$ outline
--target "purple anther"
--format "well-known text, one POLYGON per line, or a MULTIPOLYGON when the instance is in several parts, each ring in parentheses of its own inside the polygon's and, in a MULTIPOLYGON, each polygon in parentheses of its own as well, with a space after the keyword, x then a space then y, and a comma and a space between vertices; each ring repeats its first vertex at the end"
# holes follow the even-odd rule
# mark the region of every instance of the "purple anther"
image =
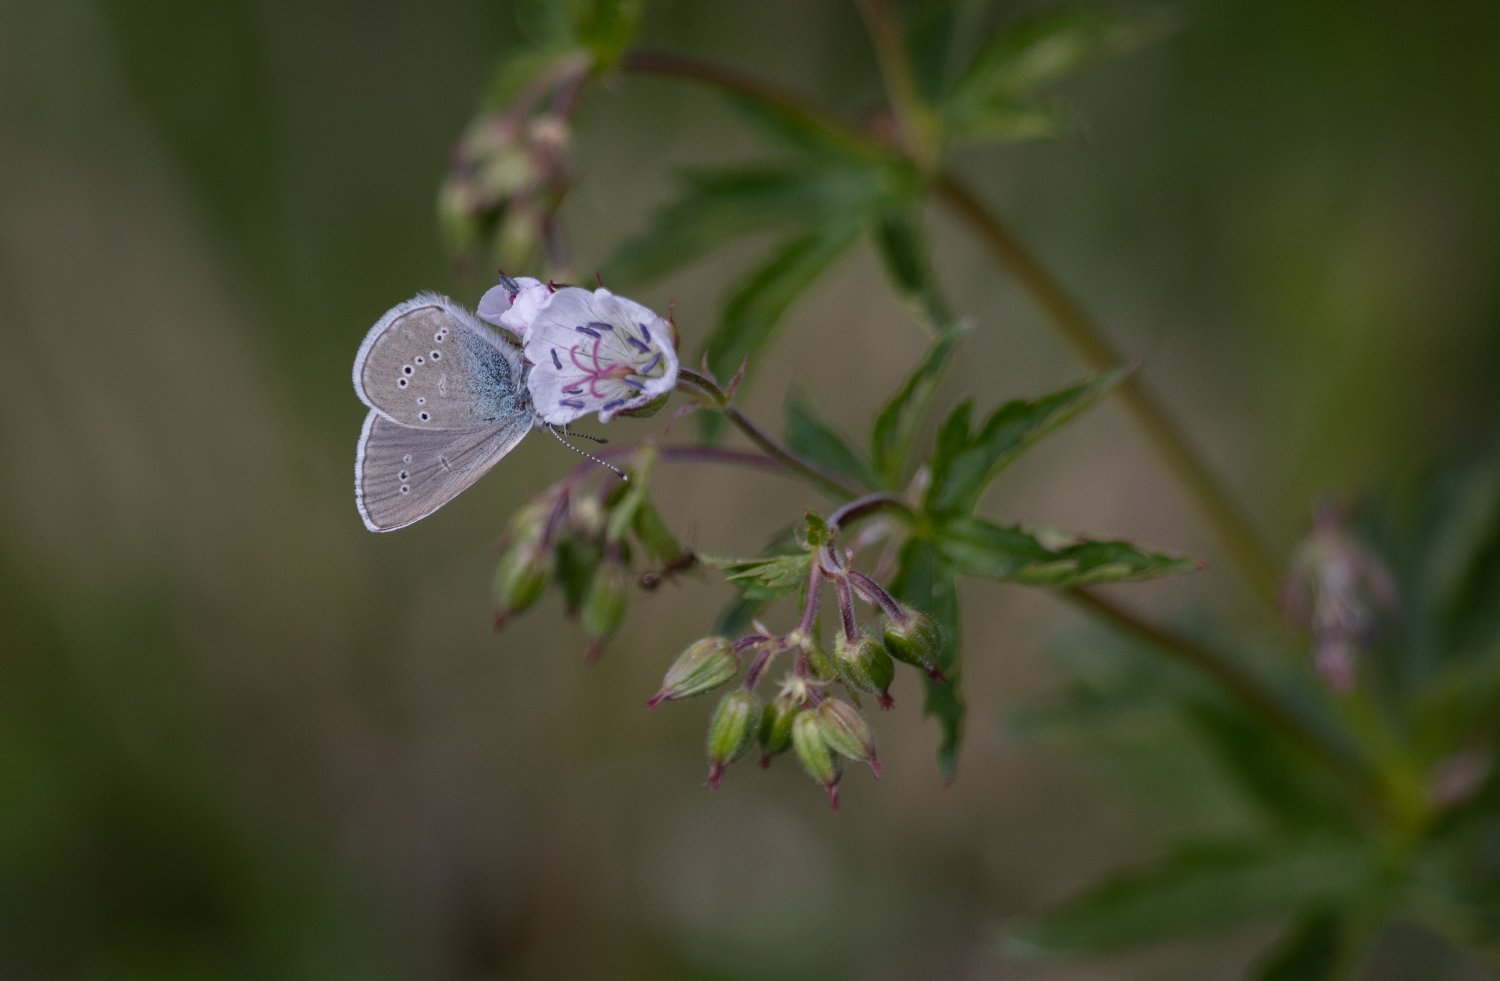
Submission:
POLYGON ((554 348, 550 349, 550 353, 552 361, 556 369, 560 371, 563 369, 556 349, 554 348))
POLYGON ((595 321, 590 321, 587 326, 599 332, 610 332, 614 330, 614 325, 605 322, 595 321))
POLYGON ((628 336, 625 340, 641 353, 647 353, 650 349, 649 345, 633 337, 628 336))
POLYGON ((583 385, 576 385, 569 387, 563 388, 562 393, 570 395, 581 395, 583 392, 583 385))
POLYGON ((601 411, 609 412, 625 404, 626 400, 624 399, 615 399, 604 403, 601 407, 601 411))
POLYGON ((660 363, 662 359, 662 352, 657 352, 651 360, 636 373, 643 375, 649 375, 660 363))
POLYGON ((583 333, 596 339, 600 338, 601 334, 591 326, 587 325, 579 325, 574 328, 577 332, 583 333))
POLYGON ((646 323, 637 324, 640 330, 642 338, 649 345, 652 339, 646 323))
POLYGON ((566 399, 560 400, 559 404, 565 406, 576 409, 581 409, 585 408, 585 403, 579 399, 566 399))

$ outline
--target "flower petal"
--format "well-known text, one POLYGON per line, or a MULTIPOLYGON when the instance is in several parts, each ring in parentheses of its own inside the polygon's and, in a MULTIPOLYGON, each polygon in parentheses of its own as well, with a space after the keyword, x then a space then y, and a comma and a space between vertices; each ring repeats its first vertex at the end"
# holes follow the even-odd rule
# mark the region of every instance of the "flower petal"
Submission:
POLYGON ((567 288, 551 293, 532 320, 525 341, 525 357, 533 365, 528 382, 538 414, 548 423, 563 424, 595 411, 602 422, 608 422, 616 413, 645 405, 675 386, 678 364, 665 322, 650 309, 601 288, 592 293, 579 288, 567 288))
POLYGON ((506 328, 520 340, 524 342, 530 330, 531 325, 542 306, 551 295, 551 287, 531 277, 519 277, 511 282, 518 288, 513 294, 509 285, 505 281, 485 292, 476 311, 480 318, 492 324, 506 328))

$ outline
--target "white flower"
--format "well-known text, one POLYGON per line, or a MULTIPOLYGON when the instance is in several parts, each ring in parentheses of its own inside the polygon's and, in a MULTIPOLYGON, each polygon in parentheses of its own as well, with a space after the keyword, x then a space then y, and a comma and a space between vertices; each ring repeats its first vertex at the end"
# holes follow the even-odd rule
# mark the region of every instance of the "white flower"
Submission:
POLYGON ((645 405, 674 388, 679 367, 668 324, 652 310, 601 288, 592 292, 571 286, 550 294, 535 315, 525 336, 524 354, 532 366, 527 380, 535 408, 543 422, 561 426, 597 410, 600 422, 607 422, 618 412, 645 405))
POLYGON ((552 292, 548 285, 529 277, 521 277, 514 280, 502 275, 500 284, 487 291, 481 299, 476 312, 480 318, 492 324, 506 328, 524 344, 531 324, 552 292))

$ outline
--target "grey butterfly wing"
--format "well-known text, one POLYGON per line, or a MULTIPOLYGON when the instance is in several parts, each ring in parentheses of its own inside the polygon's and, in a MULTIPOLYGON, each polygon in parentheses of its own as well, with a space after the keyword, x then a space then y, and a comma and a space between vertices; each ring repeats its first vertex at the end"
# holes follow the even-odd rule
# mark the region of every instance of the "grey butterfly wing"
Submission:
POLYGON ((488 427, 464 430, 436 431, 403 426, 372 410, 367 416, 358 442, 355 472, 356 504, 368 529, 382 533, 404 527, 434 512, 471 485, 518 444, 532 426, 533 416, 515 417, 488 427))
POLYGON ((360 400, 387 419, 409 427, 430 430, 463 430, 484 427, 531 412, 524 382, 521 354, 456 302, 439 294, 423 293, 389 310, 367 334, 355 358, 353 383, 360 400))

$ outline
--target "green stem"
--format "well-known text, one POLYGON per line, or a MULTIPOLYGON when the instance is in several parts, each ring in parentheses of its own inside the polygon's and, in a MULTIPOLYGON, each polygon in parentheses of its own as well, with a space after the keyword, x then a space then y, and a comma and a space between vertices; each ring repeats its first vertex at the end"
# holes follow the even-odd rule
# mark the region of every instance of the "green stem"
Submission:
MULTIPOLYGON (((1259 596, 1273 603, 1279 578, 1275 565, 1245 515, 1232 500, 1136 373, 1123 380, 1115 391, 1184 488, 1202 510, 1259 596)), ((1058 332, 1092 370, 1103 372, 1124 362, 1097 326, 1052 275, 968 187, 949 174, 941 174, 934 185, 936 195, 968 224, 1001 266, 1010 272, 1046 315, 1058 332)))
POLYGON ((1383 817, 1389 817, 1389 805, 1365 768, 1325 734, 1268 689, 1264 682, 1242 668, 1234 661, 1207 648, 1190 638, 1164 627, 1149 623, 1124 608, 1088 589, 1073 588, 1060 592, 1066 600, 1197 670, 1215 683, 1348 787, 1362 804, 1383 817))
POLYGON ((686 382, 694 389, 691 393, 706 405, 722 413, 760 449, 787 468, 801 475, 832 496, 838 498, 855 498, 859 491, 778 442, 730 402, 728 395, 709 377, 687 369, 679 369, 679 383, 686 382))

